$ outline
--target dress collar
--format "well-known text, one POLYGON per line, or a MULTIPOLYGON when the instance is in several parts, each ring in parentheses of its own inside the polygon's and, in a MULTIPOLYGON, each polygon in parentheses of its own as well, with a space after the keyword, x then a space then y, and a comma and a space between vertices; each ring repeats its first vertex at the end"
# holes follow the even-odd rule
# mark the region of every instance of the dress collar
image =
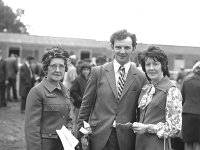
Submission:
POLYGON ((171 83, 169 78, 166 76, 162 78, 157 85, 154 86, 153 84, 149 83, 148 82, 145 86, 144 84, 144 87, 141 89, 145 91, 145 92, 139 103, 138 108, 142 108, 143 109, 147 107, 145 106, 149 106, 148 105, 152 100, 153 96, 155 93, 156 89, 158 89, 164 92, 167 92, 169 87, 170 87, 172 83, 171 83))
POLYGON ((172 84, 168 76, 164 76, 155 87, 156 88, 163 91, 163 92, 167 92, 168 91, 168 87, 170 87, 167 85, 172 84))

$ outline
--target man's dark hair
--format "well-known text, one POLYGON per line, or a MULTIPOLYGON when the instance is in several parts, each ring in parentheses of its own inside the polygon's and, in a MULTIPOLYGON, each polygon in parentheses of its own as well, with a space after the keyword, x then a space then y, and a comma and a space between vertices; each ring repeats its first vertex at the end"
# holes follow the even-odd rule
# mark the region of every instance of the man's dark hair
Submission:
POLYGON ((96 59, 96 64, 98 64, 102 65, 106 63, 107 61, 105 56, 97 56, 96 59))
POLYGON ((114 42, 119 40, 123 40, 127 38, 128 37, 130 37, 132 41, 132 45, 133 49, 135 49, 137 44, 136 41, 137 41, 136 36, 137 35, 127 32, 127 30, 123 29, 125 30, 121 30, 116 32, 112 34, 110 38, 111 45, 112 49, 114 46, 114 42))

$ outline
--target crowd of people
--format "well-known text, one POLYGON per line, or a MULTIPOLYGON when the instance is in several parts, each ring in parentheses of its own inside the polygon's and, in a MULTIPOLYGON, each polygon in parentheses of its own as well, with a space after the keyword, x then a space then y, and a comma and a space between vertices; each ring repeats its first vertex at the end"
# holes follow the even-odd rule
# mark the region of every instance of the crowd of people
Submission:
MULTIPOLYGON (((26 113, 25 112, 26 102, 27 96, 31 88, 41 82, 45 74, 42 67, 42 63, 36 60, 33 56, 29 55, 25 58, 24 63, 19 63, 19 56, 13 53, 12 52, 8 58, 4 58, 3 55, 3 50, 0 49, 0 107, 6 107, 8 102, 21 102, 21 107, 20 109, 22 114, 26 113)), ((70 60, 67 65, 69 69, 65 74, 64 78, 62 79, 64 84, 67 89, 70 89, 72 83, 78 75, 83 62, 88 62, 88 63, 91 67, 96 65, 97 63, 106 62, 106 57, 104 56, 99 56, 95 58, 96 62, 93 62, 89 59, 82 60, 77 62, 77 59, 75 55, 71 55, 69 58, 70 60)))
POLYGON ((138 59, 139 65, 137 65, 131 61, 132 52, 136 49, 137 43, 136 35, 131 33, 126 30, 121 30, 111 34, 110 41, 113 54, 113 58, 110 62, 104 55, 91 60, 87 59, 77 62, 76 55, 69 55, 68 51, 58 47, 53 47, 47 50, 43 56, 41 63, 36 63, 34 57, 28 56, 24 64, 18 69, 16 56, 11 54, 9 58, 4 61, 0 50, 0 73, 1 107, 6 106, 6 100, 13 101, 19 101, 16 90, 16 73, 20 73, 19 79, 20 87, 21 113, 25 113, 25 137, 27 146, 27 150, 63 150, 62 143, 56 131, 65 125, 79 141, 76 150, 159 150, 163 149, 168 150, 174 148, 174 144, 179 145, 178 150, 200 150, 200 112, 198 108, 200 105, 199 97, 200 83, 200 62, 195 63, 190 73, 184 73, 182 66, 175 85, 170 79, 170 73, 168 67, 168 59, 164 50, 157 46, 150 46, 144 51, 139 53, 138 59), (86 128, 90 133, 85 135, 80 130, 84 125, 84 121, 89 123, 90 127, 86 128), (177 144, 171 141, 177 137, 181 142, 177 144), (10 95, 11 88, 13 93, 10 95))
POLYGON ((6 107, 8 102, 21 102, 21 113, 24 113, 25 111, 26 99, 29 92, 32 87, 44 77, 43 72, 39 64, 39 63, 36 62, 34 57, 32 56, 27 56, 25 61, 24 62, 20 67, 18 61, 18 56, 12 52, 8 58, 3 58, 2 51, 1 49, 0 52, 0 100, 0 107, 6 107), (17 86, 17 83, 19 83, 19 86, 17 86))

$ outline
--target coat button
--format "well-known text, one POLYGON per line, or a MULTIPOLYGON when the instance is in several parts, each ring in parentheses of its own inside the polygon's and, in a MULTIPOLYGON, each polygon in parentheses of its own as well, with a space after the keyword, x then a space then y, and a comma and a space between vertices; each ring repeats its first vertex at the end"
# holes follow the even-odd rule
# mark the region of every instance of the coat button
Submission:
POLYGON ((64 120, 65 116, 63 116, 63 118, 64 120))

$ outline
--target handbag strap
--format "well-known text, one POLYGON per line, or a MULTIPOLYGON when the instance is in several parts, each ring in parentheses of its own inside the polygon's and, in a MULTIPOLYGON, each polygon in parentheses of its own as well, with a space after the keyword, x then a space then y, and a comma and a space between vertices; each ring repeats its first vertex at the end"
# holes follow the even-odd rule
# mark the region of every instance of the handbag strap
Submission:
POLYGON ((171 143, 171 138, 169 137, 170 138, 165 138, 164 136, 164 150, 166 150, 166 144, 168 144, 169 150, 172 150, 171 143))

